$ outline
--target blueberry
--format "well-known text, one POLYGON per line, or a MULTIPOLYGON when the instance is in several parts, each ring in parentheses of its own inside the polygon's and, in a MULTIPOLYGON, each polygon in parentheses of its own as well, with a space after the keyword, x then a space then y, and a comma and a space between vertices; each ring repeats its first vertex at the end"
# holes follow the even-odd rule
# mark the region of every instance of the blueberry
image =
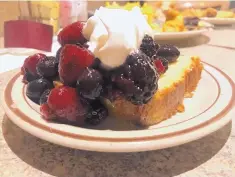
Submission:
POLYGON ((90 125, 97 125, 101 123, 108 115, 108 111, 104 106, 99 100, 96 100, 92 102, 90 106, 90 109, 86 115, 86 117, 85 122, 90 125))
POLYGON ((87 99, 91 100, 95 100, 95 99, 99 98, 103 90, 103 78, 100 72, 97 70, 90 68, 86 68, 83 72, 79 77, 77 81, 77 85, 76 85, 78 93, 84 98, 87 99))
POLYGON ((56 58, 57 57, 50 56, 48 57, 46 57, 42 60, 37 63, 37 68, 36 66, 37 72, 38 74, 43 77, 48 78, 52 78, 57 76, 58 74, 58 62, 56 58))
POLYGON ((39 79, 32 81, 27 84, 26 94, 28 97, 30 99, 36 103, 39 103, 40 98, 44 91, 48 89, 52 89, 53 88, 53 84, 49 81, 46 79, 42 78, 40 79, 39 79))
POLYGON ((162 44, 162 46, 161 44, 157 52, 157 56, 163 57, 168 60, 169 63, 174 62, 177 60, 180 54, 180 52, 177 47, 173 46, 175 45, 166 44, 162 44))
POLYGON ((45 90, 41 96, 39 101, 40 105, 45 104, 43 103, 47 103, 48 97, 50 93, 50 91, 52 90, 49 89, 45 90))
POLYGON ((32 82, 31 81, 41 78, 37 75, 34 75, 29 72, 26 70, 25 69, 23 80, 28 82, 32 82))

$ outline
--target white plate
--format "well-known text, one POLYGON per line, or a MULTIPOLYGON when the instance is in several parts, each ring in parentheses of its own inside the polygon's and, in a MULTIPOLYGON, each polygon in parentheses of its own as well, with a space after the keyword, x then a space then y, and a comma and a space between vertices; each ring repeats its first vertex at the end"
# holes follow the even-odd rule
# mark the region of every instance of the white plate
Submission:
POLYGON ((171 118, 147 129, 137 129, 132 125, 125 123, 113 118, 109 118, 101 125, 95 129, 82 128, 73 126, 53 123, 49 123, 41 118, 39 112, 39 107, 28 100, 25 95, 25 86, 22 82, 22 77, 19 73, 10 79, 3 93, 2 98, 3 107, 7 115, 13 122, 26 131, 40 138, 50 142, 64 146, 80 149, 87 150, 109 152, 126 152, 143 151, 160 149, 174 146, 189 142, 198 139, 211 133, 222 127, 230 121, 234 112, 231 109, 234 104, 235 96, 235 88, 233 83, 227 75, 218 69, 210 65, 204 64, 205 69, 202 73, 202 77, 192 99, 185 99, 185 112, 177 114, 171 118))
POLYGON ((235 18, 213 18, 205 17, 200 19, 203 20, 215 25, 230 25, 235 24, 235 18))
POLYGON ((154 37, 155 40, 180 40, 190 38, 201 35, 202 34, 208 31, 208 29, 199 29, 201 30, 196 30, 180 32, 155 32, 154 37))

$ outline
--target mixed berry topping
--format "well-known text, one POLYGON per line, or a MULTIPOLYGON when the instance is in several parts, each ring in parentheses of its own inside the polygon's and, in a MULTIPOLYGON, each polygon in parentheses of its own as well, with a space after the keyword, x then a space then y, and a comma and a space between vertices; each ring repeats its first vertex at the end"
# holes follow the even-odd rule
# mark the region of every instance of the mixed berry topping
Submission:
POLYGON ((111 102, 118 98, 124 98, 135 105, 143 105, 148 103, 157 91, 158 87, 158 81, 160 76, 167 71, 169 64, 176 61, 180 54, 179 50, 174 45, 160 45, 155 42, 151 36, 145 35, 139 48, 132 52, 128 55, 124 64, 116 68, 108 69, 104 68, 100 59, 95 57, 93 53, 89 51, 87 42, 82 33, 84 23, 76 22, 62 29, 58 36, 58 40, 61 46, 56 53, 56 56, 47 56, 40 53, 27 57, 21 69, 22 74, 24 75, 23 80, 27 85, 26 95, 33 101, 40 105, 40 111, 44 119, 50 121, 55 121, 61 123, 79 126, 84 125, 97 125, 104 121, 108 116, 108 110, 103 104, 103 99, 109 99, 111 102))
POLYGON ((122 91, 125 96, 127 100, 131 101, 134 104, 139 105, 147 103, 152 97, 153 95, 156 91, 158 87, 157 83, 158 81, 158 75, 156 69, 153 64, 150 58, 141 51, 139 50, 130 54, 127 58, 125 64, 115 71, 113 75, 112 76, 112 80, 117 87, 122 91))

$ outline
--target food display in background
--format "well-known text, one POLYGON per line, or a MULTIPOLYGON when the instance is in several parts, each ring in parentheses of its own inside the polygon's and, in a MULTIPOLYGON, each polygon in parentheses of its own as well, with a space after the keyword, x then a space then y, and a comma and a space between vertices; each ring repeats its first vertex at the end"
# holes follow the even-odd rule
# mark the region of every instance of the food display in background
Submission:
POLYGON ((200 78, 203 67, 199 57, 181 56, 178 48, 172 45, 168 44, 161 45, 153 40, 153 31, 142 13, 143 9, 135 7, 130 10, 118 9, 112 9, 101 7, 84 23, 78 21, 71 24, 62 29, 58 35, 58 41, 61 45, 55 56, 47 56, 40 53, 27 57, 21 69, 23 77, 23 81, 26 85, 26 94, 30 100, 40 105, 41 115, 45 120, 78 126, 84 126, 88 125, 93 126, 101 123, 110 116, 133 122, 143 126, 149 126, 160 122, 169 118, 176 113, 184 111, 183 101, 185 96, 192 96, 192 93, 195 89, 200 78))
POLYGON ((107 2, 106 2, 105 6, 106 8, 117 9, 131 10, 135 7, 139 7, 141 10, 142 14, 146 17, 147 21, 151 27, 151 24, 152 26, 154 20, 158 18, 159 14, 160 15, 156 9, 156 6, 151 5, 147 3, 140 4, 142 3, 139 2, 127 2, 126 4, 122 5, 120 5, 116 2, 111 2, 113 3, 107 2))
POLYGON ((232 9, 230 10, 218 10, 215 8, 211 8, 199 9, 191 7, 192 8, 187 8, 180 11, 182 16, 188 16, 186 17, 191 16, 192 18, 192 16, 201 18, 201 17, 218 18, 234 18, 235 16, 235 14, 233 10, 232 9))
POLYGON ((192 8, 187 8, 189 9, 182 10, 181 14, 184 16, 189 17, 197 17, 201 19, 201 21, 207 22, 214 25, 230 25, 235 23, 235 14, 232 9, 230 10, 224 11, 226 10, 218 10, 215 8, 196 9, 192 8))
POLYGON ((187 17, 198 17, 199 18, 204 16, 205 12, 201 9, 187 8, 180 11, 180 12, 182 16, 187 17))
POLYGON ((119 5, 119 4, 115 2, 111 3, 107 2, 106 5, 107 8, 116 9, 120 9, 131 10, 135 7, 140 7, 140 8, 142 12, 145 16, 149 24, 153 30, 160 32, 181 32, 185 31, 198 30, 203 28, 212 27, 209 24, 202 21, 201 22, 199 18, 200 11, 190 10, 190 9, 183 11, 182 12, 174 8, 173 4, 167 3, 166 2, 159 4, 151 4, 145 3, 141 6, 139 2, 133 2, 131 3, 129 2, 124 5, 119 5))
POLYGON ((164 23, 163 24, 161 29, 155 29, 164 32, 181 32, 186 31, 199 30, 204 28, 208 28, 212 27, 212 25, 201 20, 200 19, 198 14, 200 14, 199 11, 195 11, 195 12, 190 10, 184 11, 181 12, 173 8, 168 8, 167 10, 163 10, 165 17, 166 18, 164 23))
POLYGON ((206 9, 204 13, 204 17, 208 17, 223 18, 235 18, 235 13, 231 10, 232 11, 227 11, 217 10, 213 8, 209 8, 207 9, 206 9))

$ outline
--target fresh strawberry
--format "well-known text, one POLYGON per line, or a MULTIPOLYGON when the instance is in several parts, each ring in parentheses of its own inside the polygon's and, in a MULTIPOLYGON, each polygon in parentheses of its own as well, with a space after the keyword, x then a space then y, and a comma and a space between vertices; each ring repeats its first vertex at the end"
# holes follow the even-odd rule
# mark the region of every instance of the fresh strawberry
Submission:
POLYGON ((82 32, 84 24, 78 21, 78 22, 73 23, 69 25, 62 29, 58 35, 58 41, 62 46, 66 44, 74 44, 78 43, 83 44, 87 41, 83 35, 82 32))
POLYGON ((52 120, 56 118, 55 114, 53 112, 49 107, 47 103, 45 103, 40 106, 40 111, 42 115, 42 117, 46 120, 52 120))
POLYGON ((22 67, 24 68, 22 69, 23 71, 27 70, 32 74, 36 75, 37 74, 36 67, 37 63, 42 59, 46 57, 46 55, 44 54, 39 53, 35 54, 26 58, 22 67))
POLYGON ((86 49, 76 45, 68 44, 62 48, 60 55, 59 70, 60 81, 61 80, 63 84, 71 86, 75 85, 79 75, 83 72, 84 69, 92 64, 94 60, 94 58, 93 54, 86 49))
POLYGON ((38 62, 46 57, 46 55, 40 53, 36 53, 38 54, 35 54, 26 58, 22 67, 21 68, 21 73, 24 75, 24 79, 22 79, 26 82, 29 82, 33 80, 38 79, 39 77, 37 73, 36 66, 38 62))
MULTIPOLYGON (((87 110, 84 105, 81 101, 76 92, 76 89, 74 88, 69 87, 65 86, 61 86, 63 87, 60 87, 52 89, 49 95, 48 99, 48 103, 47 103, 51 111, 44 111, 47 112, 53 112, 60 120, 63 119, 68 121, 68 123, 71 122, 81 125, 84 121, 85 117, 84 115, 86 114, 87 110)), ((45 110, 47 109, 46 107, 41 110, 43 113, 45 108, 45 110)))

